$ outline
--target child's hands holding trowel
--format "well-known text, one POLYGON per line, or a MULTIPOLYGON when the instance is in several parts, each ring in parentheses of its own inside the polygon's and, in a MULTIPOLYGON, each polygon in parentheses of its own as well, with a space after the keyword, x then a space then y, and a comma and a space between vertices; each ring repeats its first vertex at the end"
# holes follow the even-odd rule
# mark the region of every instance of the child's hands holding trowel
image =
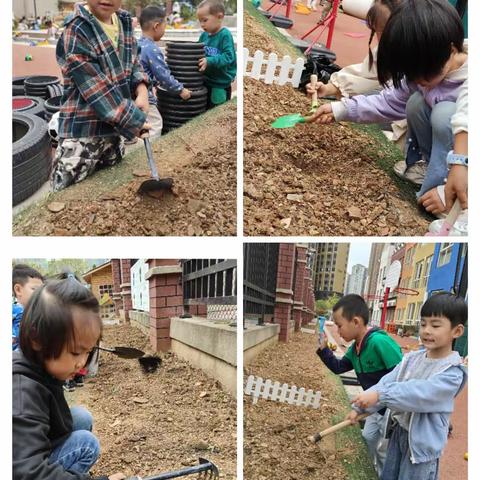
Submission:
POLYGON ((305 123, 315 123, 326 124, 333 123, 335 120, 332 110, 331 104, 327 103, 319 106, 315 113, 305 118, 305 123))
POLYGON ((373 406, 377 404, 379 400, 379 395, 377 391, 370 391, 366 390, 368 391, 363 392, 352 400, 352 404, 360 408, 365 409, 373 406))
POLYGON ((316 89, 318 98, 329 97, 336 97, 337 99, 341 98, 341 91, 331 83, 326 84, 319 82, 314 85, 311 82, 306 85, 307 96, 312 97, 316 89))

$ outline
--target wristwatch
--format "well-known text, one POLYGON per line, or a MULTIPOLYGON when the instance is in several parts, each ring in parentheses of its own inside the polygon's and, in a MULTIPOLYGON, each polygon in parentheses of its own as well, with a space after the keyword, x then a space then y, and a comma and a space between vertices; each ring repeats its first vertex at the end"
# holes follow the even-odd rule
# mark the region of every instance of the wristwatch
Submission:
POLYGON ((468 157, 469 156, 460 154, 455 154, 452 150, 448 152, 447 157, 447 164, 449 168, 453 165, 461 165, 467 167, 468 167, 468 157))

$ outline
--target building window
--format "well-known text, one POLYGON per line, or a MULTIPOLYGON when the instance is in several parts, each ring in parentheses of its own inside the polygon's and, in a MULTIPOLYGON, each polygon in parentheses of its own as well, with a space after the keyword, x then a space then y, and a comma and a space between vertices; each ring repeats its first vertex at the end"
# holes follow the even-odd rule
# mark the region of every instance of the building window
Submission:
POLYGON ((115 314, 115 308, 112 297, 113 295, 113 285, 104 284, 106 285, 99 285, 98 290, 99 288, 100 303, 104 303, 100 308, 100 314, 101 318, 112 318, 115 314))
POLYGON ((440 246, 439 255, 437 263, 437 267, 441 267, 449 263, 451 258, 453 246, 453 243, 442 243, 440 246))
POLYGON ((424 302, 419 302, 415 305, 417 305, 415 317, 415 323, 419 323, 420 321, 420 314, 423 303, 424 302))
POLYGON ((427 285, 429 276, 430 274, 433 255, 431 255, 425 260, 425 264, 424 275, 422 285, 423 286, 425 287, 427 285))
POLYGON ((415 271, 413 285, 414 288, 418 288, 420 284, 420 280, 422 275, 423 265, 423 260, 421 261, 416 263, 415 267, 415 271))
POLYGON ((416 304, 414 303, 410 303, 408 306, 406 323, 410 324, 413 323, 415 310, 416 304))

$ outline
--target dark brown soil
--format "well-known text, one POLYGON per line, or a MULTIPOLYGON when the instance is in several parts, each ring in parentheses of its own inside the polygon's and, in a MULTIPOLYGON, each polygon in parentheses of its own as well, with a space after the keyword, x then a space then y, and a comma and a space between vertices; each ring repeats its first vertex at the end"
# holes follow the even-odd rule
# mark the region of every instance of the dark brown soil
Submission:
POLYGON ((103 170, 82 182, 56 194, 52 194, 48 199, 14 218, 13 235, 99 236, 110 235, 116 236, 217 235, 227 236, 236 234, 236 104, 231 102, 196 119, 185 126, 161 138, 152 146, 160 177, 174 177, 174 194, 168 194, 159 199, 137 195, 138 187, 149 175, 145 152, 142 145, 123 160, 119 166, 103 170), (64 209, 57 213, 50 212, 47 207, 53 201, 64 204, 64 209))
POLYGON ((419 214, 416 207, 394 183, 387 173, 378 166, 372 158, 372 152, 381 157, 384 153, 376 151, 377 141, 365 133, 353 129, 346 124, 318 125, 305 124, 289 129, 273 129, 270 125, 277 117, 291 113, 301 112, 305 114, 310 106, 304 95, 290 86, 266 85, 261 81, 245 78, 244 83, 244 226, 246 235, 372 235, 381 236, 404 235, 422 235, 427 231, 428 221, 419 214))
MULTIPOLYGON (((236 400, 219 387, 218 383, 172 354, 161 355, 163 360, 158 372, 147 374, 143 373, 137 360, 125 360, 102 351, 98 376, 87 380, 85 386, 68 395, 70 403, 85 405, 94 416, 94 432, 100 440, 102 454, 93 471, 96 475, 110 475, 116 472, 123 472, 127 475, 139 475, 144 476, 178 469, 198 463, 198 457, 204 457, 215 463, 219 468, 223 479, 236 480, 236 400)), ((149 350, 148 339, 137 329, 126 325, 105 327, 103 343, 109 346, 132 346, 145 351, 149 350)))
POLYGON ((320 443, 313 445, 308 441, 308 437, 330 426, 332 417, 339 414, 342 418, 348 411, 338 396, 338 384, 334 383, 316 354, 316 335, 296 333, 288 343, 279 343, 260 353, 253 362, 245 368, 246 377, 250 374, 315 391, 320 390, 323 396, 320 409, 315 409, 260 399, 254 406, 250 396, 244 395, 244 480, 323 480, 327 479, 344 480, 348 478, 344 467, 345 455, 353 447, 347 442, 339 450, 335 443, 335 435, 323 439, 320 443))

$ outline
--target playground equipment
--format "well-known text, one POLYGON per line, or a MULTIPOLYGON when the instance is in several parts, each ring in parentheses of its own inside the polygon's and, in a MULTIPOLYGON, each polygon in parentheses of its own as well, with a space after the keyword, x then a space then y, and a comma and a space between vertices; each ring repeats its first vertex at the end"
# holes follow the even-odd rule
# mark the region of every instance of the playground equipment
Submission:
POLYGON ((24 82, 25 94, 28 96, 33 96, 40 97, 46 99, 50 97, 48 87, 54 85, 60 85, 60 79, 55 76, 48 76, 44 75, 42 76, 30 76, 25 78, 24 82))
POLYGON ((267 10, 262 12, 270 21, 274 25, 279 28, 290 29, 293 25, 293 21, 290 17, 292 5, 292 0, 288 0, 285 2, 278 0, 273 3, 267 10), (286 10, 285 15, 282 15, 277 12, 283 7, 281 6, 286 6, 286 10))
POLYGON ((210 461, 203 458, 199 458, 199 464, 191 467, 187 467, 179 470, 154 475, 145 477, 140 477, 136 476, 127 478, 127 480, 164 480, 197 474, 197 479, 208 480, 206 479, 214 480, 219 479, 219 470, 215 464, 210 461))
POLYGON ((287 403, 291 405, 310 407, 317 409, 320 407, 321 394, 320 390, 315 392, 310 389, 306 391, 304 387, 297 390, 296 386, 289 387, 285 382, 282 386, 279 382, 273 382, 269 379, 264 381, 262 377, 257 377, 250 375, 247 380, 244 392, 245 394, 253 397, 253 404, 256 404, 259 398, 275 401, 282 403, 287 403))

